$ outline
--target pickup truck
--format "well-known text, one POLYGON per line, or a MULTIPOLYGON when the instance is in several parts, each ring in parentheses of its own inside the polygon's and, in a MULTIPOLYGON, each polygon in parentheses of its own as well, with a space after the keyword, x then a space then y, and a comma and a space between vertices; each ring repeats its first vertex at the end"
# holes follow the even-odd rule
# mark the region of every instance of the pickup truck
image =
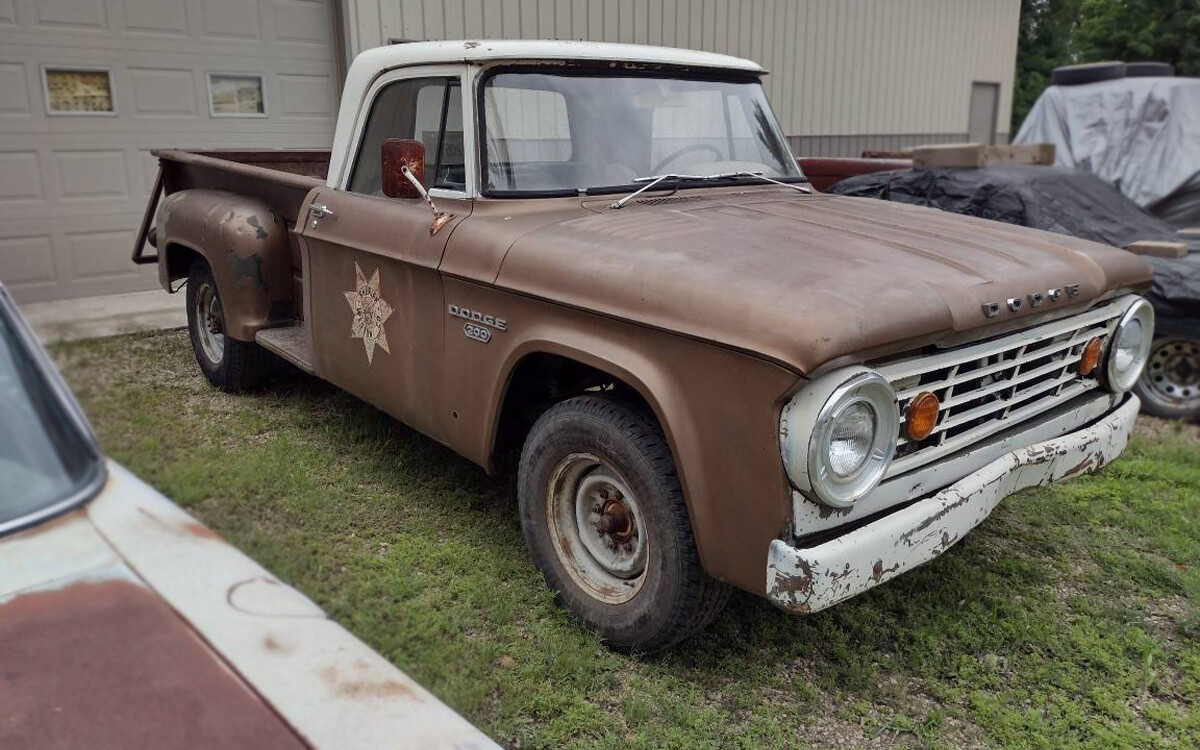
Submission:
POLYGON ((459 41, 399 44, 362 52, 348 70, 331 152, 159 152, 162 208, 150 204, 133 259, 157 264, 164 289, 185 288, 190 335, 199 367, 214 386, 236 392, 259 385, 277 356, 352 393, 492 472, 516 468, 519 513, 530 555, 559 600, 615 650, 664 650, 707 625, 737 586, 796 613, 817 612, 942 554, 1013 491, 1095 471, 1123 451, 1139 406, 1131 389, 1145 363, 1155 320, 1143 298, 1152 276, 1140 258, 1098 243, 916 207, 813 193, 767 104, 757 63, 723 55, 642 46, 546 41, 459 41))

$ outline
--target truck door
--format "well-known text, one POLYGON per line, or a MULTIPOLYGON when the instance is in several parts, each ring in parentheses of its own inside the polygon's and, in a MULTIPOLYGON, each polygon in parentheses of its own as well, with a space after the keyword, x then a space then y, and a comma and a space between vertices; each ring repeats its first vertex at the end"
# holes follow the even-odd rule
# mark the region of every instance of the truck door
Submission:
POLYGON ((305 318, 311 332, 314 369, 319 376, 345 389, 437 440, 444 438, 446 418, 441 385, 443 361, 443 290, 438 268, 449 235, 471 208, 466 199, 462 141, 462 100, 458 77, 423 77, 395 79, 375 89, 343 189, 316 190, 306 205, 302 235, 307 287, 305 318), (380 145, 385 138, 419 139, 425 144, 426 187, 434 189, 439 209, 455 217, 431 234, 434 216, 424 200, 386 198, 381 189, 380 145))

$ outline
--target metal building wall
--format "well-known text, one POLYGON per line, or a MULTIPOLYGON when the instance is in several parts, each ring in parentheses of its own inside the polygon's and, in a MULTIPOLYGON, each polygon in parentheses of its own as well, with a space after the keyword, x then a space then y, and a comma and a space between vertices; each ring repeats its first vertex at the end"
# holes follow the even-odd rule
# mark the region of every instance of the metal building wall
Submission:
POLYGON ((756 60, 771 72, 765 81, 770 98, 796 154, 854 156, 866 149, 897 149, 918 144, 966 140, 972 82, 999 83, 998 140, 1007 143, 1019 16, 1020 0, 344 0, 346 46, 351 53, 395 40, 495 38, 585 39, 684 47, 727 53, 756 60))

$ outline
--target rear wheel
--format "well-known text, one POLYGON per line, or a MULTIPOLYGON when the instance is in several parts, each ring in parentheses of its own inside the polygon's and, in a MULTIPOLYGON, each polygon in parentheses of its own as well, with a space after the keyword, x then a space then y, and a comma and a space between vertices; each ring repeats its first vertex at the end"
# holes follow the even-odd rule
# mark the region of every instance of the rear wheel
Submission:
POLYGON ((729 588, 706 575, 701 568, 683 495, 665 439, 653 417, 637 407, 607 395, 590 395, 570 399, 551 408, 534 424, 522 452, 518 476, 518 490, 523 529, 533 561, 563 604, 615 650, 649 652, 666 649, 701 629, 714 619, 728 599, 729 588))
POLYGON ((238 340, 226 335, 224 310, 220 294, 207 263, 198 259, 190 269, 187 285, 186 300, 189 335, 197 362, 204 375, 213 386, 229 392, 239 392, 249 390, 259 385, 270 371, 272 363, 271 354, 254 343, 238 340))
POLYGON ((1165 418, 1194 419, 1200 417, 1200 339, 1177 336, 1164 336, 1154 339, 1145 370, 1134 389, 1142 402, 1142 408, 1146 413, 1165 418))

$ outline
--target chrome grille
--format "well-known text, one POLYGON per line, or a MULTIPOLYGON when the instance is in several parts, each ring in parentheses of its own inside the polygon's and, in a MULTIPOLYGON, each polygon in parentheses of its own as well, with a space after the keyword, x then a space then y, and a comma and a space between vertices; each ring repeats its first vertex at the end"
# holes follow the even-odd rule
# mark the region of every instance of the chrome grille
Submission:
POLYGON ((1086 343, 1095 337, 1111 335, 1125 306, 1111 303, 1065 319, 929 355, 909 357, 874 368, 890 382, 897 393, 902 421, 896 444, 896 455, 887 476, 901 474, 971 445, 991 435, 1014 426, 1080 394, 1099 387, 1097 379, 1080 377, 1077 366, 1086 343), (911 441, 904 436, 904 413, 913 397, 924 391, 931 391, 941 400, 938 422, 930 436, 920 441, 911 441))

